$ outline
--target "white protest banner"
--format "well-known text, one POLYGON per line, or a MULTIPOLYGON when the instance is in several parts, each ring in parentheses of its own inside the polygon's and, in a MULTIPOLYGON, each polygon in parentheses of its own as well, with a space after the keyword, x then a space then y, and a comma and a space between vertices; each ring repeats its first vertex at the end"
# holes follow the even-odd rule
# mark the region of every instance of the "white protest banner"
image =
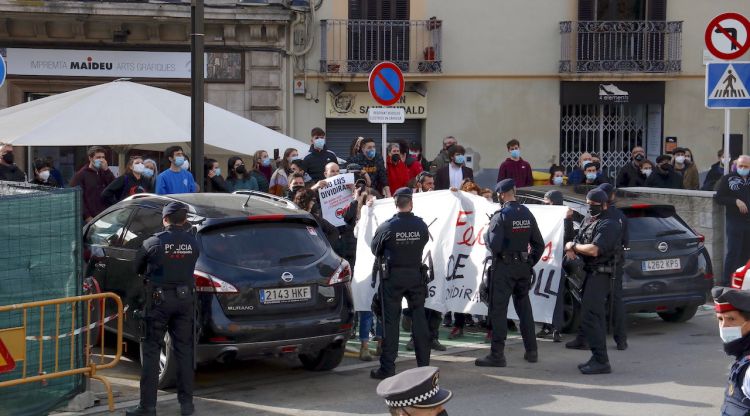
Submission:
POLYGON ((343 218, 343 214, 352 201, 353 193, 346 185, 354 184, 354 173, 346 173, 325 179, 328 184, 327 187, 319 189, 319 196, 323 218, 336 227, 342 226, 346 224, 343 218))
MULTIPOLYGON (((501 207, 475 195, 462 192, 437 191, 414 194, 414 213, 423 219, 428 226, 430 237, 423 253, 423 262, 430 267, 430 280, 425 307, 442 312, 450 311, 483 315, 487 315, 487 307, 479 299, 478 289, 491 261, 491 255, 485 246, 484 235, 491 215, 501 207)), ((560 282, 563 251, 563 220, 568 208, 558 206, 528 205, 538 224, 546 245, 543 257, 534 268, 530 295, 535 321, 551 323, 560 282)), ((396 210, 392 199, 378 200, 372 208, 364 207, 360 217, 357 250, 357 263, 352 284, 355 310, 368 312, 375 289, 371 287, 371 275, 374 258, 370 248, 370 243, 378 226, 393 216, 396 210)), ((517 318, 510 301, 509 318, 517 318)))

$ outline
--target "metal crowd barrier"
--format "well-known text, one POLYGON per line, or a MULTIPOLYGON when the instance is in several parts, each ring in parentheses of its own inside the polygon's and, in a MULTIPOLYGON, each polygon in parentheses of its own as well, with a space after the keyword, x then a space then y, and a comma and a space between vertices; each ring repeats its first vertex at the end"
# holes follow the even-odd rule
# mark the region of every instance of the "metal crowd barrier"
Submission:
POLYGON ((109 410, 114 412, 114 403, 111 385, 107 379, 96 373, 101 370, 115 367, 122 357, 123 305, 119 295, 108 292, 88 295, 0 306, 0 314, 20 310, 23 314, 23 326, 15 329, 23 331, 25 357, 31 355, 26 347, 26 340, 40 341, 33 344, 38 346, 38 370, 35 375, 29 376, 26 368, 34 365, 23 359, 21 376, 17 378, 0 382, 0 388, 35 382, 45 382, 46 380, 82 374, 102 382, 107 391, 109 410), (104 350, 104 334, 103 325, 108 322, 117 319, 117 339, 115 356, 111 359, 105 361, 104 350), (43 357, 44 345, 44 341, 54 341, 54 372, 44 372, 45 364, 43 357), (39 335, 27 334, 27 317, 32 309, 39 309, 39 335), (76 338, 79 334, 84 334, 84 347, 85 359, 82 367, 75 367, 76 338), (45 335, 45 310, 49 307, 54 307, 55 335, 45 335), (71 308, 71 328, 60 328, 60 306, 69 304, 71 308), (98 360, 93 360, 92 353, 91 333, 95 328, 101 349, 98 360), (78 303, 85 305, 85 326, 76 329, 78 303), (107 300, 115 301, 117 313, 105 318, 104 313, 107 300), (59 352, 62 342, 68 342, 69 337, 70 357, 61 357, 59 352), (92 322, 92 301, 95 308, 98 304, 96 321, 92 322))

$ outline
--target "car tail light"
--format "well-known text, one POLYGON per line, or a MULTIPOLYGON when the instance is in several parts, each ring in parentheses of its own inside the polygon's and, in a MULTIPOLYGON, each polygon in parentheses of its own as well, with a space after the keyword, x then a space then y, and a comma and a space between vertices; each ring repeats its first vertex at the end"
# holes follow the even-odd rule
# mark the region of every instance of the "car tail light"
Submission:
POLYGON ((657 312, 664 312, 668 310, 669 309, 665 306, 657 306, 656 309, 657 312))
POLYGON ((632 209, 646 209, 651 207, 651 205, 649 204, 634 204, 629 207, 632 209))
POLYGON ((701 234, 697 234, 698 240, 698 245, 700 248, 704 247, 705 243, 705 236, 701 234))
POLYGON ((208 342, 213 343, 226 343, 233 342, 230 338, 223 336, 216 336, 218 337, 214 337, 208 338, 208 342))
POLYGON ((195 270, 194 275, 196 286, 196 292, 219 293, 239 293, 238 289, 234 286, 218 278, 207 273, 195 270))
POLYGON ((330 278, 327 285, 331 285, 348 282, 351 280, 351 268, 347 260, 343 260, 339 266, 330 278))

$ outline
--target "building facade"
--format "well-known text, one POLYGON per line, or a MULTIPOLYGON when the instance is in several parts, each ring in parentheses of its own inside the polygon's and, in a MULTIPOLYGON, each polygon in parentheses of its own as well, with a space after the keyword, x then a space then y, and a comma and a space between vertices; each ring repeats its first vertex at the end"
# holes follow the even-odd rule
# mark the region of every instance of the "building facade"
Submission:
MULTIPOLYGON (((402 102, 408 120, 402 125, 389 125, 389 139, 421 140, 429 160, 437 154, 444 136, 453 135, 473 154, 473 166, 488 182, 494 181, 499 163, 509 156, 505 144, 511 137, 521 140, 523 157, 540 171, 555 163, 573 169, 582 151, 597 152, 612 175, 628 161, 630 148, 643 145, 652 160, 675 144, 691 148, 701 171, 709 169, 722 145, 724 112, 704 108, 705 61, 712 59, 704 44, 704 31, 709 21, 720 13, 732 11, 750 15, 750 4, 741 0, 704 1, 700 0, 518 0, 458 2, 443 0, 324 0, 316 16, 321 32, 310 55, 304 59, 304 72, 296 71, 297 86, 294 104, 294 136, 304 140, 311 126, 325 127, 333 149, 346 153, 352 140, 358 135, 380 137, 380 127, 367 124, 366 107, 374 105, 367 93, 367 75, 373 64, 381 60, 395 61, 404 71, 407 92, 402 102)), ((735 110, 732 117, 733 156, 747 151, 750 112, 735 110)))

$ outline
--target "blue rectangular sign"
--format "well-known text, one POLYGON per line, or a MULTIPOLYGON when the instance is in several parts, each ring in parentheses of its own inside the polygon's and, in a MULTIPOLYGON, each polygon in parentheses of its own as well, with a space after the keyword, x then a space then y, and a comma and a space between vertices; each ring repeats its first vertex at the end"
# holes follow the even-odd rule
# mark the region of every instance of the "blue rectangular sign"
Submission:
POLYGON ((750 84, 750 62, 708 62, 706 69, 705 87, 706 95, 705 104, 707 108, 722 109, 741 109, 750 108, 750 93, 747 88, 750 84))

